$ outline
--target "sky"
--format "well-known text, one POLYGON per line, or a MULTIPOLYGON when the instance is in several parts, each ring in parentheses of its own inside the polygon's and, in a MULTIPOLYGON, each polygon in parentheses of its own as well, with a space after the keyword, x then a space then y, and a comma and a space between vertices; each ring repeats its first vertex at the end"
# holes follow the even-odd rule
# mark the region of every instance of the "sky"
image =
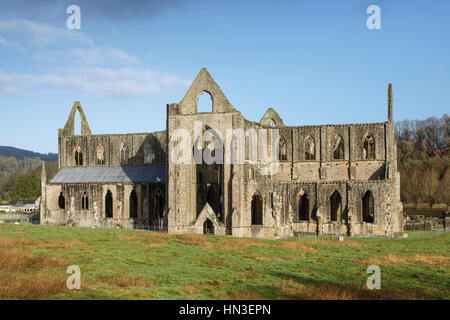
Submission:
MULTIPOLYGON (((93 134, 149 132, 166 129, 166 104, 180 102, 201 68, 207 68, 230 101, 248 120, 259 121, 269 106, 277 110, 286 125, 303 125, 381 122, 387 120, 387 85, 393 83, 394 107, 394 120, 423 119, 433 116, 440 117, 450 110, 450 2, 445 0, 335 1, 167 0, 151 1, 85 0, 0 0, 0 145, 12 146, 39 152, 57 152, 57 131, 64 126, 74 101, 80 101, 93 134), (370 4, 380 7, 381 29, 369 30, 365 22, 372 15, 365 12, 370 4), (72 15, 65 12, 69 5, 78 5, 80 9, 80 29, 68 30, 66 21, 72 15)), ((202 96, 199 104, 209 103, 202 96)))

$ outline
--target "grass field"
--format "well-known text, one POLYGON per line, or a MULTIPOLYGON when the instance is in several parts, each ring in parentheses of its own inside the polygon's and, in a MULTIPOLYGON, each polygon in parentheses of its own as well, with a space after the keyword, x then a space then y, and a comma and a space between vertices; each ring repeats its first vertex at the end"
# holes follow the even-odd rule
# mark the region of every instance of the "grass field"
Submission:
POLYGON ((297 238, 289 240, 262 240, 196 235, 175 236, 162 233, 132 230, 84 228, 2 224, 0 228, 0 299, 240 299, 244 300, 257 299, 450 299, 450 233, 438 236, 421 231, 409 232, 409 239, 357 238, 347 238, 342 243, 333 238, 319 237, 297 238), (70 291, 66 288, 66 268, 70 265, 77 265, 81 268, 82 289, 70 291), (367 290, 365 284, 369 275, 366 271, 369 265, 378 265, 381 269, 381 290, 367 290))

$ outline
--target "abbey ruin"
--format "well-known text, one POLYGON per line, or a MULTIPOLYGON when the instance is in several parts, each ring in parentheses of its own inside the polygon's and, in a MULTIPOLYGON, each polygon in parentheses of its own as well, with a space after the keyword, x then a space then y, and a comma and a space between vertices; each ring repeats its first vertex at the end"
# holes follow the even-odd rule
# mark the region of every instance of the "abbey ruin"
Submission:
MULTIPOLYGON (((379 236, 391 236, 402 231, 402 205, 400 201, 400 178, 397 169, 397 155, 394 131, 392 85, 388 86, 388 118, 386 122, 376 123, 300 126, 286 126, 276 111, 270 107, 259 122, 248 121, 231 104, 206 69, 202 69, 180 102, 167 105, 166 131, 147 133, 109 134, 92 134, 80 102, 75 102, 64 128, 58 131, 59 172, 48 182, 44 167, 42 174, 41 224, 99 227, 137 228, 166 231, 171 234, 208 233, 241 237, 285 238, 303 234, 320 235, 379 236), (228 146, 239 155, 235 136, 216 135, 211 139, 200 139, 206 131, 225 133, 228 129, 244 133, 243 161, 220 161, 209 163, 193 161, 196 156, 212 146, 228 146), (251 135, 258 141, 263 131, 270 137, 277 136, 275 149, 267 139, 267 151, 277 155, 277 171, 263 171, 268 164, 253 154, 251 135), (181 130, 194 138, 189 154, 190 162, 175 161, 179 139, 172 138, 181 130), (212 112, 197 112, 198 97, 204 93, 210 94, 212 101, 212 112), (81 118, 81 135, 74 135, 74 118, 77 110, 81 118)), ((210 153, 222 160, 227 152, 210 153)))

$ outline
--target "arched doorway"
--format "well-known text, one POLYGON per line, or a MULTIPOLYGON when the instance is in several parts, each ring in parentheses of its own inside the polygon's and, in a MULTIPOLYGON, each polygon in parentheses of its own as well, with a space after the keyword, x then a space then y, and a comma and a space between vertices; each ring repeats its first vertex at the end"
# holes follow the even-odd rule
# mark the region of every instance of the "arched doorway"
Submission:
POLYGON ((214 226, 211 220, 207 218, 203 225, 203 234, 214 234, 214 226))

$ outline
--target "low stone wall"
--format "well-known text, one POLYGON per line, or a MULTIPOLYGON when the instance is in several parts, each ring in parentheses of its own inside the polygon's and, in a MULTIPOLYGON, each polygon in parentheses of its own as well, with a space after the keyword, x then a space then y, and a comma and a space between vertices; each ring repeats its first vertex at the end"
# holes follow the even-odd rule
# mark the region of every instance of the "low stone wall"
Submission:
POLYGON ((423 221, 425 222, 406 222, 404 226, 404 230, 415 230, 428 231, 432 231, 432 222, 428 221, 423 221))
POLYGON ((0 214, 0 223, 9 223, 22 222, 26 222, 34 220, 39 220, 39 213, 31 213, 27 214, 23 213, 19 213, 15 214, 0 214))

